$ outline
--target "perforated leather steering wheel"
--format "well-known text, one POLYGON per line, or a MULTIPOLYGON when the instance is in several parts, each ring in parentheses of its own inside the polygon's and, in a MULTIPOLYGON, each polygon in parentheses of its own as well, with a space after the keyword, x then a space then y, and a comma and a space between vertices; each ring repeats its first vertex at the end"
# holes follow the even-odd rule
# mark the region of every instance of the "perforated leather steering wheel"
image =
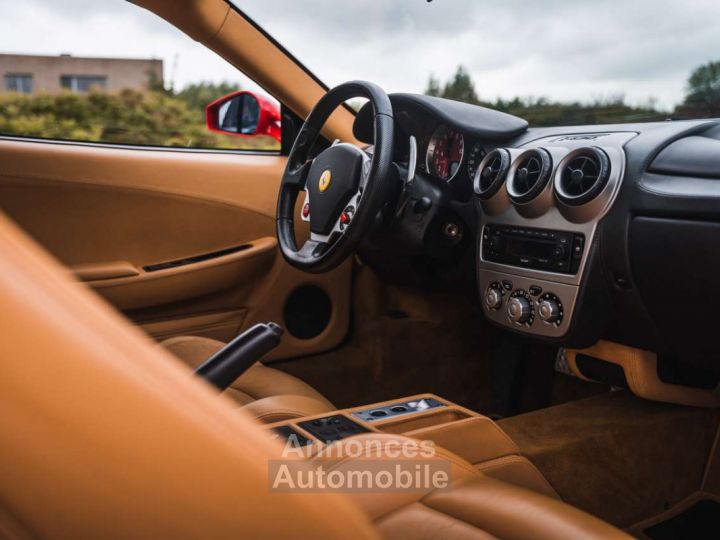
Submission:
POLYGON ((329 90, 317 103, 305 121, 290 152, 279 192, 276 217, 278 241, 284 258, 293 266, 310 273, 326 272, 336 267, 352 254, 362 239, 370 230, 384 202, 385 192, 384 183, 391 181, 393 149, 393 114, 389 98, 379 86, 365 81, 351 81, 329 90), (369 100, 373 108, 374 146, 371 154, 349 143, 334 144, 310 160, 309 153, 327 119, 336 108, 349 99, 363 97, 369 100), (310 238, 298 249, 295 238, 294 221, 294 210, 299 193, 304 190, 306 194, 301 218, 310 222, 310 238))

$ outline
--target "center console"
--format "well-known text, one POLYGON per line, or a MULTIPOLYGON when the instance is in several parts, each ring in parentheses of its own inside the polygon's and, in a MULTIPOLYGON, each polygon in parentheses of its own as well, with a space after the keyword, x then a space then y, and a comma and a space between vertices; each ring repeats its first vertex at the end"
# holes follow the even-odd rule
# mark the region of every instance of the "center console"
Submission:
POLYGON ((479 226, 477 257, 477 277, 485 314, 493 322, 524 333, 560 339, 569 332, 594 243, 597 224, 612 206, 622 181, 625 164, 624 145, 637 134, 628 132, 545 137, 529 142, 517 148, 498 148, 488 153, 478 167, 474 180, 479 226))
POLYGON ((463 458, 486 475, 556 498, 557 494, 538 470, 521 453, 518 447, 491 419, 430 393, 338 411, 328 414, 283 421, 267 425, 280 438, 288 440, 297 445, 306 447, 311 456, 321 452, 324 447, 339 440, 362 434, 382 433, 401 435, 421 440, 433 441, 436 446, 443 448, 463 458))

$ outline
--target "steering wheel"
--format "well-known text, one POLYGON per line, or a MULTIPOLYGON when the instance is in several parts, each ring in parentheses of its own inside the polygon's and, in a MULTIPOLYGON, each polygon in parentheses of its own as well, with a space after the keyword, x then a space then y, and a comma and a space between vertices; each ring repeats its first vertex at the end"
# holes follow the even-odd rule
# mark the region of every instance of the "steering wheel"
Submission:
POLYGON ((369 233, 384 202, 387 184, 391 179, 393 148, 393 113, 389 97, 378 85, 363 81, 351 81, 329 90, 316 104, 301 128, 289 154, 279 192, 276 217, 277 234, 282 254, 290 265, 310 273, 322 273, 333 269, 349 257, 363 238, 369 233), (371 154, 349 143, 335 143, 310 160, 309 153, 327 119, 335 109, 350 98, 366 97, 373 107, 374 145, 371 154), (294 221, 295 207, 298 196, 304 189, 305 199, 300 218, 310 223, 310 238, 298 249, 295 238, 294 221))

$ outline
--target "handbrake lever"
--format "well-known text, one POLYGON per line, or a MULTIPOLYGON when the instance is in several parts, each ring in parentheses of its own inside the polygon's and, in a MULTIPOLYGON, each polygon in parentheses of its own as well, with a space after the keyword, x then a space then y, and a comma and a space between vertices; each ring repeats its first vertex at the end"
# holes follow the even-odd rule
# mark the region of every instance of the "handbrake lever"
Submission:
POLYGON ((283 328, 272 322, 255 325, 238 336, 213 355, 195 370, 195 374, 203 378, 221 390, 225 390, 252 365, 268 352, 280 344, 283 328))

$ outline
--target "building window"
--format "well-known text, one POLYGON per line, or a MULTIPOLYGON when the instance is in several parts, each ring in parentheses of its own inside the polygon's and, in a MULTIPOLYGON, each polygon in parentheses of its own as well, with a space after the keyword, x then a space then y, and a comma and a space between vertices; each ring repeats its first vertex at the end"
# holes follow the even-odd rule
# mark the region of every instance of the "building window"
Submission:
POLYGON ((87 92, 94 88, 103 90, 106 89, 107 83, 107 76, 85 75, 62 75, 60 78, 61 86, 73 92, 87 92))
POLYGON ((5 87, 7 91, 29 94, 33 92, 33 78, 31 74, 5 74, 5 87))

